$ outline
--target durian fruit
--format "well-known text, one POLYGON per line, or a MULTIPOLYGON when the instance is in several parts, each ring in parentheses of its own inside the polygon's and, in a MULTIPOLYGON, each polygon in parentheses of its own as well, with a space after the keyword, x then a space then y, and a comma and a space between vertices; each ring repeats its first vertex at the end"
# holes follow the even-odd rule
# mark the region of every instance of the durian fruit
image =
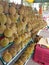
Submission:
POLYGON ((10 25, 12 22, 9 16, 7 14, 7 25, 10 25))
POLYGON ((19 38, 15 38, 14 43, 18 45, 19 44, 20 44, 22 40, 21 37, 17 37, 19 38))
POLYGON ((26 45, 26 41, 22 41, 22 48, 26 45))
POLYGON ((23 62, 24 64, 26 62, 27 58, 27 56, 25 54, 20 57, 20 58, 23 62))
POLYGON ((31 32, 28 32, 24 33, 24 34, 26 38, 31 37, 31 32))
POLYGON ((30 55, 31 54, 34 52, 34 48, 36 44, 37 43, 31 43, 24 53, 27 55, 28 58, 30 55), (30 52, 29 53, 29 51, 30 51, 30 52))
POLYGON ((12 56, 7 49, 3 54, 3 58, 6 63, 7 61, 7 63, 11 61, 12 57, 12 56))
POLYGON ((15 15, 16 14, 16 10, 15 7, 11 6, 10 8, 9 6, 9 12, 11 15, 15 15))
POLYGON ((14 38, 18 38, 19 37, 18 33, 14 34, 13 33, 14 38))
POLYGON ((13 48, 18 52, 18 45, 16 45, 15 43, 10 47, 13 48))
POLYGON ((22 7, 19 9, 19 14, 21 15, 25 15, 24 12, 24 6, 20 6, 22 7))
POLYGON ((16 61, 14 65, 19 65, 19 59, 17 62, 16 61))
MULTIPOLYGON (((21 36, 23 33, 23 31, 17 31, 18 36, 21 36)), ((18 30, 18 29, 17 28, 17 30, 18 30)))
POLYGON ((22 49, 23 48, 24 48, 25 45, 24 42, 21 42, 22 49))
POLYGON ((0 5, 0 13, 3 13, 4 9, 2 5, 0 5))
POLYGON ((23 16, 21 15, 19 17, 21 22, 22 20, 23 22, 23 16))
POLYGON ((13 58, 16 54, 17 52, 17 50, 16 49, 12 47, 11 49, 10 47, 10 52, 13 58))
POLYGON ((28 23, 27 31, 30 32, 32 29, 32 25, 28 23))
POLYGON ((22 34, 21 37, 22 41, 24 41, 26 39, 24 34, 22 34))
POLYGON ((9 42, 8 38, 4 38, 0 41, 0 45, 3 47, 7 46, 9 43, 9 42))
POLYGON ((0 13, 0 24, 6 24, 7 20, 7 19, 6 15, 2 13, 1 15, 0 13))
POLYGON ((4 25, 0 25, 0 34, 3 34, 5 29, 6 29, 6 26, 4 25))
POLYGON ((24 62, 25 64, 27 60, 31 55, 34 49, 34 47, 36 44, 35 43, 31 43, 27 48, 25 51, 18 60, 19 61, 16 61, 14 65, 24 65, 24 62))
POLYGON ((23 41, 22 42, 22 48, 26 45, 27 45, 30 39, 31 38, 27 38, 23 41))
POLYGON ((6 23, 6 28, 10 28, 10 24, 6 23))
POLYGON ((27 60, 30 56, 30 53, 27 51, 25 51, 24 54, 27 58, 27 60))
POLYGON ((20 44, 19 44, 17 49, 18 51, 18 52, 22 49, 22 45, 20 44))
POLYGON ((19 16, 17 11, 16 14, 13 16, 15 16, 17 21, 18 21, 19 16))
POLYGON ((23 23, 23 30, 25 30, 27 23, 25 20, 23 23))
POLYGON ((18 33, 22 31, 23 29, 23 22, 19 22, 17 23, 18 33))
POLYGON ((26 51, 29 55, 30 54, 33 52, 33 48, 29 47, 28 47, 26 51), (29 53, 29 51, 30 51, 30 52, 29 53))
POLYGON ((4 30, 4 35, 7 37, 12 37, 13 36, 13 32, 10 28, 6 28, 5 32, 4 30))
POLYGON ((15 24, 12 24, 11 26, 11 30, 12 29, 14 34, 17 34, 17 28, 15 24))
POLYGON ((10 15, 10 16, 12 23, 17 23, 17 18, 16 14, 14 15, 10 15))
POLYGON ((9 42, 13 42, 14 41, 14 37, 13 36, 8 38, 9 40, 9 42))
POLYGON ((29 42, 31 38, 29 37, 27 38, 25 38, 27 39, 23 41, 24 46, 25 45, 29 43, 27 42, 29 42))
POLYGON ((17 61, 18 65, 23 65, 24 64, 23 61, 19 60, 18 59, 18 63, 17 61))

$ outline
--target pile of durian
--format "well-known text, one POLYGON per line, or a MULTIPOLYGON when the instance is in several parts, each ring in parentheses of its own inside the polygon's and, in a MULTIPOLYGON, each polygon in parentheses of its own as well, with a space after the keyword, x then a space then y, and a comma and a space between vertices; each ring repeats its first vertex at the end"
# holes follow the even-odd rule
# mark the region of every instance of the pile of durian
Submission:
POLYGON ((9 43, 14 41, 17 42, 18 45, 22 40, 23 42, 26 38, 30 37, 34 37, 35 34, 36 36, 36 34, 39 30, 45 26, 46 26, 46 22, 44 20, 43 22, 42 16, 38 15, 40 14, 36 15, 36 14, 32 9, 31 7, 20 5, 13 3, 9 3, 5 1, 0 1, 0 35, 3 35, 5 37, 1 40, 0 41, 0 45, 3 47, 9 44, 9 43))
POLYGON ((32 45, 32 42, 29 46, 28 48, 27 46, 27 48, 23 54, 21 56, 13 65, 25 65, 26 62, 31 56, 34 52, 34 48, 36 44, 34 42, 32 45))
POLYGON ((43 22, 42 16, 38 15, 40 14, 36 15, 36 14, 32 9, 31 7, 20 5, 13 3, 9 3, 5 1, 0 1, 0 38, 2 37, 2 39, 0 39, 0 44, 1 47, 5 47, 6 46, 10 43, 13 42, 14 46, 13 46, 9 49, 6 50, 3 54, 3 59, 7 62, 8 62, 15 56, 17 52, 21 50, 28 42, 30 39, 30 38, 34 37, 34 34, 35 36, 37 32, 42 28, 46 26, 46 22, 44 20, 43 22))
POLYGON ((31 38, 31 33, 27 31, 26 26, 27 26, 27 22, 20 21, 19 19, 20 15, 19 16, 17 8, 13 5, 16 5, 14 3, 10 3, 10 4, 6 2, 0 2, 0 35, 3 35, 3 39, 0 40, 0 46, 4 47, 10 43, 13 42, 17 44, 18 44, 24 41, 25 39, 30 38, 31 38), (19 20, 19 21, 18 22, 18 20, 19 20))
POLYGON ((20 49, 21 51, 23 47, 24 49, 24 45, 25 47, 28 43, 30 39, 31 38, 28 38, 19 44, 15 43, 9 48, 5 50, 2 54, 2 59, 5 60, 3 61, 7 63, 11 61, 13 58, 14 57, 20 52, 20 49))

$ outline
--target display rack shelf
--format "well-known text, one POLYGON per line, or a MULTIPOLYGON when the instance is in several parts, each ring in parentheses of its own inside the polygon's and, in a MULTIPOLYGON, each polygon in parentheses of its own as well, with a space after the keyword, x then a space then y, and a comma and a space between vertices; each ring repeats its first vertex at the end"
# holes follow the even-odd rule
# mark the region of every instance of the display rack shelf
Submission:
POLYGON ((3 65, 13 65, 15 61, 19 60, 18 59, 28 46, 30 43, 30 42, 34 42, 33 41, 31 38, 25 47, 24 45, 24 48, 23 48, 17 53, 15 57, 13 57, 11 61, 7 63, 6 63, 1 56, 0 60, 2 61, 3 65), (14 62, 13 63, 13 61, 14 61, 14 62))
POLYGON ((0 54, 2 52, 12 45, 13 45, 13 42, 10 43, 6 46, 2 48, 1 46, 0 48, 0 54))
POLYGON ((24 65, 26 65, 31 58, 34 54, 34 51, 33 51, 28 59, 25 63, 24 65))

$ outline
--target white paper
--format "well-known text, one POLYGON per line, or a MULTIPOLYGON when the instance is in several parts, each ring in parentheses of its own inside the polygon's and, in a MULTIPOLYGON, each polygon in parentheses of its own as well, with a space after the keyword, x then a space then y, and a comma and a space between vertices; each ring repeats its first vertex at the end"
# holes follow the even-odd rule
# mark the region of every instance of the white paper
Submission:
POLYGON ((10 0, 10 2, 13 2, 17 4, 21 4, 21 0, 10 0))

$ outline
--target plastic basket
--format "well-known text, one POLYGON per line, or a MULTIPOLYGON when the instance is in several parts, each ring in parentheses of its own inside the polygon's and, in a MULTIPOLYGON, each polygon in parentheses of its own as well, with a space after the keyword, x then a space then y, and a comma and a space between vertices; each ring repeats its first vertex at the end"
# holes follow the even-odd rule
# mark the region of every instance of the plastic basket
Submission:
POLYGON ((42 65, 49 65, 49 49, 48 48, 44 48, 39 45, 36 45, 36 47, 33 60, 36 62, 41 64, 42 65))

